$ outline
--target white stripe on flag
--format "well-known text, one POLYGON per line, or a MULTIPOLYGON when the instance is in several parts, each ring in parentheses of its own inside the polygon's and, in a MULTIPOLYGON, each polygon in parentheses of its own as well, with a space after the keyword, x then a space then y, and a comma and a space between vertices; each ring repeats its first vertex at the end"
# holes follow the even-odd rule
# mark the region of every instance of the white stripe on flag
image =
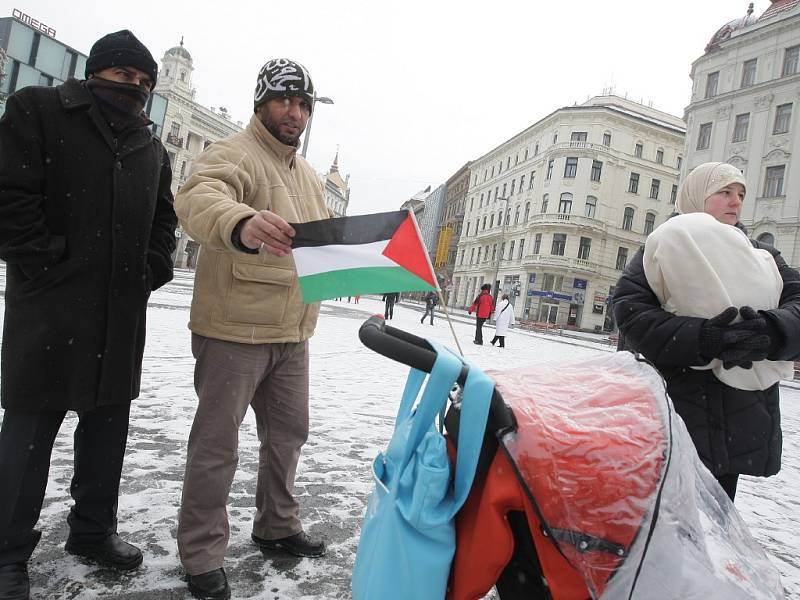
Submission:
POLYGON ((311 247, 303 247, 295 249, 292 252, 299 277, 345 269, 368 267, 398 267, 397 263, 382 255, 382 253, 390 240, 382 240, 366 244, 342 245, 330 245, 311 247))

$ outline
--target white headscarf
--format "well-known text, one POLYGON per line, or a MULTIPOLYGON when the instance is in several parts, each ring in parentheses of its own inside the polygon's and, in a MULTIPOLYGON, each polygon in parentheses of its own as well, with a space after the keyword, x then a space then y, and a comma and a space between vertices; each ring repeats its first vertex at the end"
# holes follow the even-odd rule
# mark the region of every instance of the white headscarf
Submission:
POLYGON ((727 163, 717 162, 710 162, 699 165, 687 175, 680 187, 676 204, 677 211, 682 214, 704 212, 705 199, 733 183, 738 183, 746 188, 745 178, 737 168, 727 163))

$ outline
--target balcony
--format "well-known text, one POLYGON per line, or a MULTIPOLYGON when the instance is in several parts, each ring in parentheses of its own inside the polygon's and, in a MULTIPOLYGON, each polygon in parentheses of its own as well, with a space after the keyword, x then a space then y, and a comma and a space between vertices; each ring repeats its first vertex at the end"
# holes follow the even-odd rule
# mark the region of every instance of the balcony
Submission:
POLYGON ((521 264, 522 267, 533 267, 538 266, 555 267, 594 274, 600 274, 601 266, 597 263, 587 260, 562 256, 545 254, 531 254, 523 257, 521 264))
POLYGON ((550 224, 559 225, 570 224, 579 227, 586 227, 598 230, 605 231, 608 229, 608 224, 597 219, 573 214, 549 213, 532 215, 528 218, 528 226, 550 224))
POLYGON ((166 141, 170 144, 179 148, 183 148, 183 138, 177 137, 171 133, 167 133, 166 137, 166 141))

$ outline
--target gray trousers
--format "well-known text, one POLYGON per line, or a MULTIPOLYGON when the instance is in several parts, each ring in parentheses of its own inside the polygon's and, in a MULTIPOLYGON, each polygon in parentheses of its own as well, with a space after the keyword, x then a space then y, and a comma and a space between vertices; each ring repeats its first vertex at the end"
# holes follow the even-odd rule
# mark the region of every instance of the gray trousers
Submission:
POLYGON ((238 461, 238 429, 250 405, 254 409, 260 445, 253 534, 266 539, 279 539, 302 531, 298 504, 292 492, 300 451, 308 436, 308 342, 251 345, 218 340, 192 334, 192 351, 195 358, 195 387, 199 402, 190 434, 177 537, 181 560, 188 575, 197 575, 222 567, 229 537, 229 526, 226 505, 238 461))

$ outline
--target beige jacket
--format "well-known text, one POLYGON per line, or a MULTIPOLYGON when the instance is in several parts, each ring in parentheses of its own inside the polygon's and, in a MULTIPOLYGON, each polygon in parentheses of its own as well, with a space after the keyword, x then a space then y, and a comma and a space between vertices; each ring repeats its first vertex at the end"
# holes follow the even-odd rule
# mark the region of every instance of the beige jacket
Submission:
POLYGON ((189 178, 175 199, 175 209, 185 230, 201 245, 196 271, 189 327, 194 332, 207 337, 229 341, 254 344, 304 341, 314 333, 320 304, 303 304, 294 262, 292 256, 277 257, 265 252, 250 254, 237 250, 231 242, 232 231, 239 221, 264 209, 275 212, 288 222, 306 222, 329 217, 320 182, 312 169, 304 159, 296 155, 296 149, 281 143, 272 136, 255 115, 244 131, 209 146, 196 160, 189 178))

